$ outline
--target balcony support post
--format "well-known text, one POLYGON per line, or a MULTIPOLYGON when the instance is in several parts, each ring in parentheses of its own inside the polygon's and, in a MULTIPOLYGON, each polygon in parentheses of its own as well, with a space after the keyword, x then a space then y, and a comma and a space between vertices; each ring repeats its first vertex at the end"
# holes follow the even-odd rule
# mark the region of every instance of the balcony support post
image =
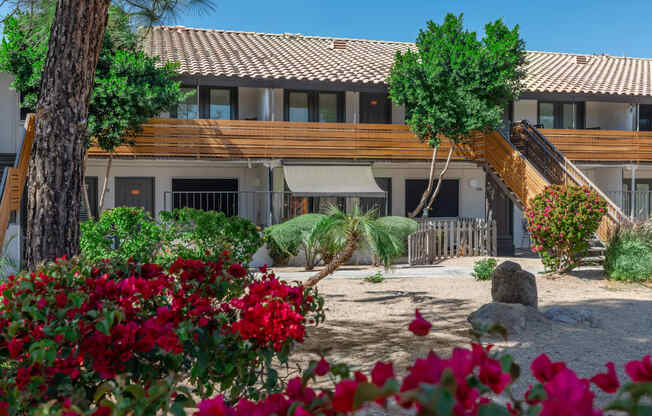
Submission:
POLYGON ((630 214, 630 218, 633 220, 635 216, 636 208, 635 206, 636 202, 636 193, 635 195, 636 187, 636 166, 632 166, 631 169, 631 184, 630 188, 631 194, 631 198, 630 207, 631 205, 630 214))

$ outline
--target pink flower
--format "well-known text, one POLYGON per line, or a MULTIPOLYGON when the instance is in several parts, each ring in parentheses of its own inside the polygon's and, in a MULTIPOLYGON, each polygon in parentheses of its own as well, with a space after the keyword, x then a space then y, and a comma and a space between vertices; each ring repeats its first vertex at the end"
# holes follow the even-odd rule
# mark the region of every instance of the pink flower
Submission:
POLYGON ((479 375, 479 380, 484 384, 491 388, 492 391, 497 394, 501 393, 510 382, 511 378, 509 374, 502 372, 501 366, 499 361, 492 359, 487 359, 482 366, 479 375))
POLYGON ((389 379, 393 378, 394 376, 393 364, 390 361, 389 363, 377 362, 374 367, 371 373, 371 378, 373 383, 380 387, 384 386, 385 382, 389 379))
POLYGON ((16 359, 21 354, 22 354, 24 346, 24 342, 22 339, 18 338, 12 338, 10 342, 8 343, 8 347, 9 353, 11 358, 16 359))
POLYGON ((641 361, 632 361, 626 364, 625 369, 626 372, 633 381, 638 382, 648 382, 652 381, 652 361, 650 355, 645 355, 641 361))
POLYGON ((239 264, 233 264, 228 267, 227 272, 232 276, 237 278, 241 278, 245 276, 246 276, 247 272, 246 268, 239 264))
POLYGON ((194 416, 234 416, 235 412, 227 406, 224 402, 222 395, 219 395, 212 399, 206 399, 201 402, 197 405, 198 411, 194 413, 194 416))
POLYGON ((557 373, 566 368, 566 364, 562 362, 552 363, 548 356, 544 353, 542 354, 533 361, 531 365, 531 369, 532 373, 538 381, 544 383, 550 381, 557 373))
POLYGON ((547 399, 542 402, 543 408, 539 416, 557 416, 561 415, 578 416, 594 416, 601 415, 601 412, 593 410, 593 404, 594 394, 590 391, 588 380, 582 380, 578 379, 574 372, 566 368, 562 368, 544 387, 547 395, 547 399))
POLYGON ((333 398, 333 408, 339 412, 345 413, 350 412, 354 410, 354 399, 356 390, 358 386, 358 382, 353 380, 343 380, 337 384, 333 398))
POLYGON ((591 381, 604 391, 608 393, 615 393, 618 389, 620 387, 620 383, 617 376, 613 362, 608 362, 606 366, 608 370, 607 373, 600 373, 591 378, 591 381))
POLYGON ((317 364, 316 368, 315 369, 315 374, 319 376, 323 376, 326 374, 330 371, 330 366, 328 362, 322 357, 317 364))
POLYGON ((413 333, 418 336, 424 336, 428 334, 432 326, 432 324, 425 320, 416 308, 415 314, 415 318, 409 325, 408 329, 413 333))

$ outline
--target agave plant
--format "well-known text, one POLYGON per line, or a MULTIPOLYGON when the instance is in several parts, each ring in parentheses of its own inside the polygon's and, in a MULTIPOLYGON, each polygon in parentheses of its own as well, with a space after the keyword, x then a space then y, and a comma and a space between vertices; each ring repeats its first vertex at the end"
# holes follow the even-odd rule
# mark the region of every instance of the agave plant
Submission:
POLYGON ((333 239, 332 241, 340 242, 341 249, 324 268, 311 277, 304 285, 310 287, 315 285, 321 280, 334 272, 342 265, 351 259, 355 251, 363 245, 367 245, 375 256, 387 267, 391 266, 392 261, 403 253, 404 248, 401 240, 391 233, 389 228, 378 221, 376 211, 372 210, 362 213, 356 205, 350 215, 335 207, 331 207, 326 215, 315 227, 313 233, 321 240, 333 239))

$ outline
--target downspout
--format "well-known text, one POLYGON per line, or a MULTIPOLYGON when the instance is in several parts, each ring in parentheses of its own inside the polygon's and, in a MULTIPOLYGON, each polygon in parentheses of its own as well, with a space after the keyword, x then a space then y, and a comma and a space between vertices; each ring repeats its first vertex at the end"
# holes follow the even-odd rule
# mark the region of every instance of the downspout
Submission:
POLYGON ((637 166, 632 166, 631 169, 632 172, 631 177, 631 202, 630 216, 631 220, 634 220, 635 209, 635 205, 636 201, 635 194, 636 186, 635 188, 636 178, 636 172, 637 166))

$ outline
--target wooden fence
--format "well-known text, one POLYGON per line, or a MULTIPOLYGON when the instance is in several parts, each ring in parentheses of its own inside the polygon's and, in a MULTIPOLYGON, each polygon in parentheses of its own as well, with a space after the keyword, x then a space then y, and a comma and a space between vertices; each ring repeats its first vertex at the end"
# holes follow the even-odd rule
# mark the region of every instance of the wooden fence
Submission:
POLYGON ((497 256, 497 230, 495 220, 488 221, 477 218, 461 218, 450 220, 442 220, 430 219, 420 221, 417 231, 408 237, 408 257, 410 265, 418 265, 433 264, 438 261, 448 258, 471 256, 497 256))

